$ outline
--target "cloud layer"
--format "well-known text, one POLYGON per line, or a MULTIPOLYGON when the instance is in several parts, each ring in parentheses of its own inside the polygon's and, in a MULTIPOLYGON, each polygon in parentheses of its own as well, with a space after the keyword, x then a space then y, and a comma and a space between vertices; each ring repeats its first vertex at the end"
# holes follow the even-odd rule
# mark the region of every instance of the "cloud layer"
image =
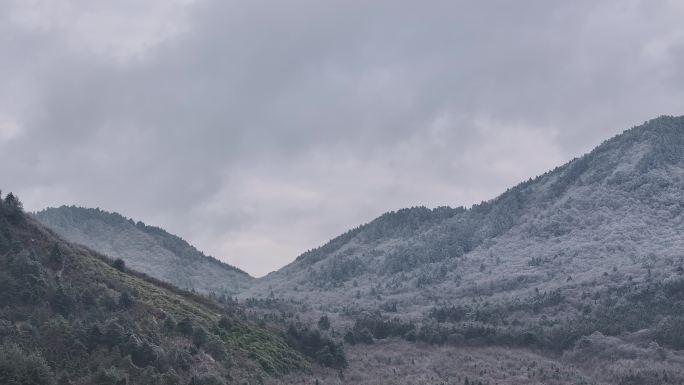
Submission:
POLYGON ((64 204, 100 207, 152 223, 185 237, 204 251, 259 276, 290 262, 296 255, 388 210, 415 205, 468 205, 494 197, 506 188, 577 156, 624 129, 661 114, 684 114, 684 6, 678 1, 438 1, 313 1, 123 0, 97 4, 84 0, 0 0, 0 167, 3 189, 18 192, 29 210, 64 204))

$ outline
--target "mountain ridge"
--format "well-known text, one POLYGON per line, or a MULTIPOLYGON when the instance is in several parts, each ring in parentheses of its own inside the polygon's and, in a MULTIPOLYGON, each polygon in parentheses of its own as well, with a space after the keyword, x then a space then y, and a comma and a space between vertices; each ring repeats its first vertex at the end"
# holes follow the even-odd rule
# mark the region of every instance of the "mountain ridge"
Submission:
MULTIPOLYGON (((627 130, 603 142, 593 150, 535 178, 522 182, 496 197, 466 209, 461 207, 453 209, 448 207, 433 209, 420 208, 404 209, 387 213, 366 224, 349 231, 318 248, 305 252, 285 267, 256 282, 253 294, 264 295, 266 291, 262 286, 274 286, 267 281, 286 274, 297 268, 304 269, 321 261, 326 254, 344 253, 354 239, 363 243, 369 239, 386 236, 402 238, 389 233, 399 228, 391 224, 395 218, 409 222, 413 221, 417 232, 420 224, 434 222, 429 229, 423 229, 417 244, 428 238, 431 250, 415 248, 407 255, 392 255, 395 245, 387 245, 387 250, 374 250, 385 255, 385 265, 375 267, 381 270, 398 272, 406 268, 412 268, 439 262, 469 253, 485 242, 499 237, 515 226, 523 224, 529 236, 542 239, 561 236, 571 230, 574 224, 556 219, 545 223, 536 222, 528 215, 528 211, 540 211, 535 205, 558 205, 559 199, 572 206, 573 199, 583 199, 571 196, 593 186, 600 190, 622 192, 627 199, 648 200, 654 198, 644 186, 668 187, 666 181, 659 173, 670 165, 682 162, 681 152, 675 150, 684 148, 684 137, 682 127, 683 117, 662 116, 627 130), (439 227, 446 228, 448 236, 432 237, 439 227), (416 259, 416 254, 426 258, 416 259), (526 219, 521 219, 521 215, 527 215, 526 219)), ((345 262, 331 267, 330 271, 343 270, 342 275, 350 275, 346 271, 369 268, 364 262, 373 258, 357 254, 358 259, 341 257, 336 260, 345 262)), ((322 273, 321 280, 329 280, 330 276, 322 273)), ((555 207, 555 211, 560 212, 563 208, 555 207)), ((351 249, 349 256, 356 253, 351 249)))
MULTIPOLYGON (((681 365, 684 360, 684 136, 684 117, 660 116, 606 140, 591 151, 545 173, 510 188, 493 199, 465 208, 413 208, 387 213, 297 258, 293 263, 257 282, 239 298, 275 304, 268 310, 277 314, 278 304, 300 303, 300 315, 312 322, 324 315, 354 348, 349 350, 350 362, 364 361, 374 349, 357 345, 393 344, 393 349, 412 357, 432 355, 433 350, 419 348, 423 343, 453 356, 479 354, 482 346, 492 350, 481 356, 475 367, 490 370, 473 374, 483 382, 516 383, 676 384, 684 381, 681 365), (496 375, 503 352, 521 357, 533 351, 553 360, 557 377, 537 377, 530 362, 509 364, 524 370, 496 375)), ((383 372, 387 383, 409 384, 413 371, 394 364, 391 371, 383 368, 379 358, 377 368, 365 367, 370 373, 358 378, 373 379, 383 372)), ((445 358, 432 372, 445 383, 457 362, 445 358)), ((441 361, 436 354, 432 362, 441 361)))
MULTIPOLYGON (((661 116, 604 141, 593 150, 543 174, 513 186, 500 195, 470 207, 407 208, 388 212, 304 253, 282 269, 255 280, 236 295, 252 315, 261 320, 288 320, 318 326, 317 333, 344 340, 351 371, 317 371, 324 384, 382 384, 455 383, 546 384, 676 384, 684 382, 684 240, 684 117, 661 116)), ((284 382, 299 383, 312 380, 308 375, 293 374, 284 382)))
MULTIPOLYGON (((348 355, 353 367, 382 352, 378 344, 397 352, 399 363, 430 355, 430 367, 422 368, 444 382, 473 368, 469 365, 456 366, 480 355, 471 374, 485 383, 622 384, 675 384, 684 382, 684 243, 684 117, 661 116, 606 140, 588 153, 508 189, 497 197, 468 208, 410 208, 387 213, 303 254, 286 267, 259 280, 241 297, 267 315, 295 307, 302 318, 314 322, 324 316, 352 347, 348 355), (539 375, 538 358, 521 359, 532 352, 552 360, 556 376, 539 375), (500 360, 510 354, 523 360, 506 364, 522 370, 506 371, 500 360)), ((368 373, 356 374, 368 384, 381 377, 386 384, 411 384, 412 365, 391 364, 382 357, 363 367, 368 373)), ((423 383, 434 383, 433 378, 422 376, 423 383)))
POLYGON ((273 325, 258 324, 245 315, 244 309, 231 302, 223 304, 130 269, 107 256, 80 245, 68 242, 24 212, 18 199, 11 193, 0 202, 0 383, 45 385, 126 384, 166 385, 171 384, 224 384, 236 377, 247 383, 262 383, 265 378, 272 376, 278 377, 291 371, 307 370, 311 363, 292 346, 288 335, 273 325))
POLYGON ((180 236, 173 234, 158 226, 146 224, 142 221, 136 221, 132 218, 130 218, 116 212, 104 210, 100 208, 89 208, 81 206, 71 205, 67 206, 63 205, 58 207, 47 207, 39 211, 31 213, 31 215, 40 217, 46 212, 63 209, 78 210, 93 211, 105 216, 112 218, 121 222, 126 222, 135 226, 145 232, 153 235, 156 234, 160 234, 164 236, 169 236, 180 243, 185 244, 181 247, 189 247, 203 258, 245 275, 249 275, 250 274, 235 266, 229 264, 211 256, 205 254, 180 236))
MULTIPOLYGON (((563 193, 568 187, 581 180, 582 175, 591 167, 590 163, 601 163, 603 154, 615 150, 616 146, 625 146, 625 142, 639 140, 642 146, 652 145, 648 156, 640 158, 633 166, 643 171, 666 162, 676 162, 682 159, 682 151, 676 151, 677 148, 684 148, 684 140, 681 129, 681 122, 684 117, 660 116, 628 129, 604 141, 591 151, 564 164, 542 174, 517 184, 496 197, 468 207, 455 207, 443 206, 430 209, 423 206, 404 208, 387 212, 369 222, 349 230, 318 247, 309 250, 301 254, 283 268, 256 279, 240 288, 231 290, 229 294, 236 294, 254 284, 258 286, 262 283, 300 264, 315 264, 322 255, 336 251, 357 236, 367 237, 370 231, 378 238, 391 232, 407 234, 419 227, 451 220, 459 216, 489 215, 496 217, 496 221, 491 221, 478 229, 479 234, 471 234, 464 239, 460 249, 446 246, 444 252, 468 253, 479 245, 483 240, 498 236, 514 225, 517 207, 529 199, 525 190, 528 186, 548 184, 547 195, 555 196, 563 193), (502 205, 514 209, 506 213, 497 212, 502 205)), ((48 226, 61 230, 58 224, 50 223, 49 215, 60 210, 76 210, 93 212, 113 218, 152 235, 158 233, 177 240, 197 253, 200 257, 229 269, 248 276, 244 271, 213 258, 206 256, 184 240, 158 227, 148 226, 141 222, 136 222, 119 214, 97 209, 64 206, 57 208, 48 208, 34 214, 48 226)), ((607 183, 619 183, 621 178, 625 179, 624 170, 618 170, 607 183)), ((588 183, 608 178, 608 168, 602 174, 593 176, 592 180, 581 182, 588 183)), ((72 235, 69 239, 74 241, 87 244, 87 238, 72 235)), ((118 257, 117 253, 108 252, 101 247, 94 247, 106 254, 118 257)), ((559 233, 562 229, 547 228, 548 231, 559 233)), ((473 224, 464 223, 460 230, 473 224)), ((62 225, 61 234, 67 235, 62 225)), ((642 148, 645 152, 650 149, 642 148)), ((633 163, 628 161, 622 164, 633 163)))
POLYGON ((82 244, 114 258, 120 258, 133 268, 181 287, 193 289, 206 294, 226 295, 231 296, 246 287, 254 278, 240 269, 206 255, 183 239, 158 227, 147 225, 140 221, 136 222, 119 214, 103 210, 73 206, 63 206, 56 208, 47 208, 33 214, 36 219, 70 241, 82 244))
MULTIPOLYGON (((680 128, 679 132, 672 130, 670 123, 684 120, 684 116, 673 116, 664 115, 652 119, 639 126, 634 126, 604 141, 592 150, 561 165, 509 188, 503 193, 491 199, 474 204, 467 208, 463 206, 454 207, 446 206, 435 207, 431 209, 424 206, 417 206, 388 211, 367 223, 358 226, 334 238, 320 246, 309 250, 296 257, 292 262, 281 269, 285 269, 292 264, 305 260, 322 249, 333 248, 344 240, 357 234, 365 228, 372 226, 383 219, 401 215, 416 210, 430 210, 434 213, 442 214, 450 212, 454 215, 464 212, 484 209, 500 200, 508 199, 510 194, 515 194, 520 190, 531 184, 537 183, 544 179, 566 171, 574 175, 579 175, 587 168, 586 157, 594 153, 600 153, 607 150, 611 145, 620 140, 646 132, 653 133, 649 138, 669 150, 665 152, 671 161, 682 159, 682 152, 672 151, 670 146, 663 146, 669 143, 664 141, 660 131, 666 130, 668 134, 673 135, 681 140, 675 144, 684 149, 684 137, 680 128), (660 123, 667 123, 665 126, 660 123)), ((646 163, 641 163, 640 167, 645 167, 646 163)))

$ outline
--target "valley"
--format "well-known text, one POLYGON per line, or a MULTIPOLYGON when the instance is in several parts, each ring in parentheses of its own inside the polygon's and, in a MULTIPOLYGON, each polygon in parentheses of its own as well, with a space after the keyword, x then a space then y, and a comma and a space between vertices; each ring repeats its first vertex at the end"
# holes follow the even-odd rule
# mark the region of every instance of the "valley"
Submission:
MULTIPOLYGON (((111 212, 74 207, 49 208, 15 223, 6 218, 3 267, 34 254, 25 264, 43 267, 40 274, 53 298, 65 287, 76 292, 88 287, 97 296, 107 292, 115 302, 128 292, 136 305, 148 309, 126 317, 128 338, 154 341, 162 351, 170 344, 191 351, 191 337, 161 332, 163 320, 172 315, 177 322, 190 314, 242 364, 215 370, 236 383, 411 384, 684 384, 684 117, 661 116, 603 142, 591 152, 512 188, 495 198, 470 207, 406 208, 385 214, 303 254, 282 269, 258 279, 202 253, 177 236, 111 212), (50 267, 50 249, 55 245, 69 257, 65 268, 50 267), (236 325, 223 332, 219 324, 223 312, 236 325), (119 257, 131 271, 119 271, 109 265, 119 257), (142 313, 158 314, 151 322, 142 313)), ((108 328, 122 309, 95 306, 96 317, 78 300, 62 319, 54 306, 37 295, 27 303, 5 298, 0 319, 10 330, 25 325, 42 330, 55 321, 76 325, 72 310, 87 318, 88 325, 108 328)), ((177 377, 190 380, 197 367, 205 364, 202 346, 196 347, 191 365, 177 377)), ((84 349, 99 352, 103 360, 124 360, 131 351, 124 349, 116 353, 85 343, 84 349)), ((127 375, 139 381, 150 362, 137 362, 127 375)), ((47 344, 30 342, 35 350, 49 352, 47 344)), ((7 340, 34 341, 11 333, 7 340)), ((53 372, 72 370, 62 366, 48 365, 53 372)), ((125 364, 111 363, 123 377, 125 364)), ((168 377, 155 377, 160 384, 168 377)))

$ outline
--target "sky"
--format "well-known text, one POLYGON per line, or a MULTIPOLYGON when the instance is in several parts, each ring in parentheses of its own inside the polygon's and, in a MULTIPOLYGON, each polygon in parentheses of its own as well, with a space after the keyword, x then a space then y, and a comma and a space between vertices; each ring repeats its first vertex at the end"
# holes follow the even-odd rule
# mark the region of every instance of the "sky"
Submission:
POLYGON ((17 193, 28 211, 71 204, 117 212, 181 236, 205 252, 259 277, 292 261, 297 255, 385 212, 411 206, 468 206, 497 196, 507 188, 587 152, 606 139, 657 115, 684 115, 684 1, 591 0, 447 1, 253 0, 0 0, 0 188, 17 193))

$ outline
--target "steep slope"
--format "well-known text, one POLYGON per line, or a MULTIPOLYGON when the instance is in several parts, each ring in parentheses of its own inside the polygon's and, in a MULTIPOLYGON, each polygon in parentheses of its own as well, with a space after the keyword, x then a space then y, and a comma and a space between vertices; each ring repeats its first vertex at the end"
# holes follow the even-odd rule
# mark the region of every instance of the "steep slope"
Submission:
MULTIPOLYGON (((298 257, 293 263, 261 280, 241 296, 251 303, 270 304, 272 311, 279 312, 285 304, 300 304, 301 315, 312 320, 325 316, 349 344, 366 344, 399 337, 406 342, 393 348, 413 352, 412 342, 454 346, 469 352, 480 346, 496 347, 520 357, 537 351, 555 361, 557 376, 539 376, 538 361, 525 363, 527 370, 514 371, 521 377, 504 379, 514 372, 498 366, 497 349, 488 351, 475 368, 491 367, 489 374, 480 370, 479 380, 503 383, 589 383, 651 384, 684 382, 684 214, 684 117, 663 116, 633 128, 605 142, 586 155, 510 189, 497 198, 468 208, 411 208, 388 213, 298 257)), ((388 378, 387 373, 408 373, 398 364, 393 370, 365 368, 355 383, 372 383, 373 376, 386 379, 386 383, 412 383, 401 375, 388 378)), ((377 348, 354 348, 350 357, 352 367, 377 348)), ((443 374, 453 370, 446 360, 441 368, 435 364, 429 370, 443 374)), ((330 383, 354 383, 329 378, 330 383)))
POLYGON ((22 212, 20 203, 12 194, 0 201, 0 383, 5 384, 84 384, 188 384, 261 383, 263 378, 305 368, 309 365, 302 355, 288 345, 283 337, 284 331, 265 329, 250 322, 239 308, 219 306, 213 302, 128 269, 108 258, 79 245, 68 243, 22 212))
POLYGON ((682 213, 684 202, 684 117, 660 117, 607 141, 591 152, 535 179, 520 184, 494 199, 469 208, 411 208, 388 213, 335 239, 323 246, 305 253, 289 265, 263 279, 246 295, 268 295, 271 291, 301 298, 313 292, 325 303, 355 302, 359 290, 364 298, 374 288, 386 297, 422 295, 431 298, 456 298, 481 292, 508 295, 536 287, 544 289, 591 282, 607 273, 643 280, 649 270, 661 280, 671 276, 679 265, 684 244, 682 213))
MULTIPOLYGON (((349 370, 315 368, 314 375, 326 384, 500 383, 507 384, 684 384, 684 194, 684 117, 660 117, 606 141, 590 153, 510 189, 493 200, 468 208, 410 208, 388 213, 306 253, 281 270, 256 281, 239 295, 251 313, 263 320, 279 320, 296 324, 318 322, 318 330, 290 328, 283 338, 320 362, 337 362, 338 345, 322 342, 321 337, 345 338, 349 370)), ((311 373, 295 372, 283 378, 266 379, 266 383, 312 383, 311 373)))
POLYGON ((63 206, 58 208, 48 208, 35 214, 36 219, 69 241, 81 244, 108 256, 122 259, 133 269, 183 288, 193 289, 204 294, 212 293, 231 296, 249 287, 254 279, 239 269, 207 256, 182 239, 159 228, 128 219, 116 213, 111 213, 97 209, 90 209, 71 206, 63 206))

